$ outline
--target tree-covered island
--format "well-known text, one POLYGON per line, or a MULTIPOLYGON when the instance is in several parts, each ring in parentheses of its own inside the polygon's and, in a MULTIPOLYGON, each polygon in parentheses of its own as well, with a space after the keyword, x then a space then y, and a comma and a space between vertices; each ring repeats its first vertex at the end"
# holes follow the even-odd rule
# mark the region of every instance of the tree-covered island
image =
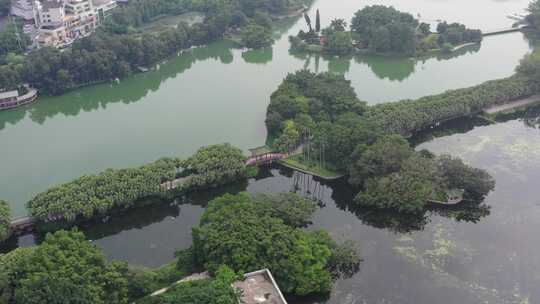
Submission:
POLYGON ((267 111, 266 123, 269 134, 269 143, 277 151, 294 155, 294 159, 317 173, 322 169, 337 171, 348 175, 349 183, 357 187, 359 192, 355 200, 359 205, 410 212, 421 212, 428 202, 449 202, 461 198, 478 202, 494 188, 494 181, 486 171, 470 167, 460 160, 443 155, 435 156, 426 151, 415 151, 403 137, 446 120, 478 113, 488 106, 500 104, 536 94, 539 90, 539 82, 536 76, 538 56, 533 54, 524 58, 515 75, 505 79, 490 81, 475 87, 449 91, 438 95, 371 106, 359 100, 349 82, 342 76, 329 73, 317 74, 304 70, 288 75, 272 96, 267 111))
MULTIPOLYGON (((191 248, 179 251, 175 261, 156 270, 140 269, 123 262, 107 261, 103 253, 76 230, 47 234, 40 244, 30 248, 19 248, 7 254, 0 254, 0 303, 62 303, 163 304, 186 303, 237 304, 240 294, 231 285, 243 273, 264 268, 270 268, 284 292, 294 295, 329 293, 333 280, 357 272, 361 261, 357 249, 352 242, 337 243, 324 231, 309 231, 305 229, 317 207, 317 203, 294 194, 254 195, 225 195, 210 202, 197 227, 192 230, 193 244, 191 248), (190 274, 208 271, 209 277, 198 281, 174 283, 190 274), (163 287, 171 287, 156 297, 149 294, 163 287)), ((477 113, 487 106, 498 105, 540 92, 540 54, 534 52, 524 58, 512 77, 422 98, 370 106, 359 100, 349 82, 341 76, 300 71, 289 75, 271 97, 266 122, 275 150, 286 153, 297 153, 296 161, 325 170, 345 172, 357 192, 354 204, 360 208, 389 209, 407 215, 419 213, 429 201, 448 201, 456 194, 477 203, 494 188, 494 181, 486 171, 469 166, 459 159, 444 155, 437 156, 425 150, 415 151, 404 136, 445 120, 477 113)), ((85 176, 39 194, 28 203, 29 212, 41 224, 73 225, 79 221, 108 215, 142 205, 142 198, 155 196, 169 198, 191 191, 217 187, 253 176, 255 169, 246 165, 246 158, 240 149, 224 144, 202 148, 187 159, 166 158, 138 168, 105 171, 99 174, 85 176)), ((108 39, 84 40, 85 48, 78 50, 92 60, 79 62, 80 67, 105 66, 109 61, 118 59, 102 44, 108 39), (103 54, 112 57, 98 61, 103 54)), ((336 32, 327 41, 337 53, 345 52, 356 33, 347 31, 344 20, 335 20, 330 27, 336 32)), ((7 202, 0 201, 0 241, 9 236, 10 212, 7 202)), ((117 20, 109 26, 127 41, 137 18, 124 24, 117 20)), ((124 49, 126 56, 160 57, 143 45, 133 50, 138 41, 124 49)), ((40 72, 43 77, 58 75, 57 79, 39 80, 52 88, 71 73, 53 70, 40 72)), ((451 40, 463 26, 443 24, 437 39, 451 40)), ((243 29, 249 39, 259 39, 257 21, 250 21, 243 29)), ((55 50, 44 50, 58 57, 34 53, 39 60, 59 59, 50 66, 67 64, 55 50)), ((248 6, 256 1, 235 1, 255 19, 259 6, 248 6)), ((540 14, 540 0, 530 6, 532 25, 540 14)), ((149 3, 142 0, 130 3, 146 3, 138 18, 144 21, 151 10, 149 3)), ((285 1, 260 1, 267 6, 290 3, 285 1)), ((368 222, 376 212, 363 212, 361 219, 368 222)), ((320 19, 317 15, 314 32, 320 31, 320 19)), ((372 42, 366 38, 362 41, 368 50, 372 42)), ((171 32, 170 41, 178 41, 175 33, 171 32)), ((404 18, 400 22, 408 23, 408 16, 396 15, 404 18)), ((393 39, 389 37, 385 40, 391 47, 393 39)), ((196 26, 201 31, 209 30, 204 26, 196 26)), ((406 224, 422 226, 420 221, 406 224)), ((137 64, 128 63, 130 69, 137 64)))
POLYGON ((359 270, 360 258, 356 245, 348 241, 337 243, 324 231, 307 232, 303 229, 317 208, 317 203, 294 194, 282 194, 251 196, 243 193, 236 195, 225 195, 210 202, 197 227, 192 232, 194 241, 192 248, 177 252, 177 260, 156 270, 142 269, 128 266, 125 262, 107 262, 101 250, 87 241, 83 234, 76 231, 59 231, 53 234, 47 234, 42 243, 32 248, 20 248, 0 256, 0 303, 22 303, 29 304, 52 303, 98 303, 125 304, 129 303, 162 304, 184 303, 237 304, 241 293, 230 285, 244 273, 266 268, 271 270, 283 292, 294 295, 320 294, 330 292, 332 281, 343 276, 350 276, 359 270), (200 280, 174 283, 190 274, 208 271, 208 276, 200 280), (171 287, 165 292, 155 296, 149 295, 163 287, 171 287))
POLYGON ((321 30, 319 26, 312 29, 310 16, 305 15, 308 26, 308 31, 300 31, 298 35, 290 37, 292 51, 303 51, 322 52, 340 55, 354 53, 394 54, 399 55, 416 56, 440 52, 449 53, 463 45, 477 43, 482 40, 482 34, 480 30, 469 29, 463 24, 442 22, 437 25, 435 33, 429 24, 418 20, 408 13, 401 12, 392 7, 380 5, 373 5, 364 8, 356 12, 350 23, 350 30, 346 31, 347 23, 344 19, 334 19, 329 26, 321 30))
POLYGON ((144 203, 144 199, 149 197, 168 198, 179 196, 188 192, 213 188, 240 181, 256 174, 257 168, 245 165, 246 158, 241 150, 228 144, 203 147, 188 159, 164 158, 138 168, 134 168, 115 170, 109 169, 96 175, 87 175, 70 182, 57 186, 37 195, 27 203, 27 208, 39 227, 49 230, 65 225, 70 226, 82 221, 107 216, 130 208, 139 207, 144 203))

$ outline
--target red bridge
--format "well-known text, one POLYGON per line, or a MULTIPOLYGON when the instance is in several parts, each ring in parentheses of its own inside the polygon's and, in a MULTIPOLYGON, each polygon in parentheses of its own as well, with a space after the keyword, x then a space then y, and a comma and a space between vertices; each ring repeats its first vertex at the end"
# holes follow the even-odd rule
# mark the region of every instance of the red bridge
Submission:
POLYGON ((259 165, 271 163, 282 158, 285 158, 289 155, 285 153, 279 153, 273 152, 265 146, 256 148, 250 149, 251 155, 246 162, 246 165, 259 165))

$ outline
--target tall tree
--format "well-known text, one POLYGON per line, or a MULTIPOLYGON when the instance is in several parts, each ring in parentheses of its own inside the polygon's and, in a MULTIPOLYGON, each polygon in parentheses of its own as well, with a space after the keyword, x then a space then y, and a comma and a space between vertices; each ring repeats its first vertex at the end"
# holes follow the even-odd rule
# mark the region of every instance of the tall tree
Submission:
POLYGON ((312 32, 313 31, 311 23, 311 18, 310 20, 309 14, 308 16, 306 12, 304 15, 304 17, 309 29, 309 32, 312 32))
POLYGON ((316 32, 320 32, 321 29, 320 16, 319 10, 317 8, 316 15, 316 24, 315 28, 316 32))
POLYGON ((330 26, 334 31, 345 31, 345 29, 347 25, 346 21, 343 19, 336 18, 338 19, 332 19, 330 26))

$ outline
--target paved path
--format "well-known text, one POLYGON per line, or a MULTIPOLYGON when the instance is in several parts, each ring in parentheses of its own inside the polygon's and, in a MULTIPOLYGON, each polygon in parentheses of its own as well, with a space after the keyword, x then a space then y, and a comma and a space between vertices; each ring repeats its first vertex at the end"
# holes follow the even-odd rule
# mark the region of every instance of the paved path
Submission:
POLYGON ((484 112, 488 114, 493 114, 525 106, 530 105, 537 103, 540 103, 540 95, 534 95, 532 96, 527 98, 521 99, 514 101, 505 104, 492 106, 484 109, 484 112))
POLYGON ((157 296, 164 293, 168 290, 173 286, 177 284, 192 281, 201 280, 210 278, 209 274, 208 272, 204 272, 202 273, 196 273, 182 279, 165 288, 163 288, 151 294, 152 297, 157 296))
POLYGON ((519 25, 521 26, 505 28, 488 31, 482 33, 483 36, 488 36, 502 34, 506 33, 517 32, 527 28, 529 26, 525 25, 519 25))

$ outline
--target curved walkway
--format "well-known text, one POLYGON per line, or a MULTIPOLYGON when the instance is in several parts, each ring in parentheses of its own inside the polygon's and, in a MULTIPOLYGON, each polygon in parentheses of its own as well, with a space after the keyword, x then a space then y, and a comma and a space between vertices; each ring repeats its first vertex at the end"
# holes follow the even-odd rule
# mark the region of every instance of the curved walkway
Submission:
POLYGON ((484 109, 483 111, 488 114, 495 114, 501 112, 507 111, 513 109, 531 105, 538 103, 540 103, 540 95, 534 95, 529 97, 517 100, 507 103, 499 105, 492 106, 484 109))

